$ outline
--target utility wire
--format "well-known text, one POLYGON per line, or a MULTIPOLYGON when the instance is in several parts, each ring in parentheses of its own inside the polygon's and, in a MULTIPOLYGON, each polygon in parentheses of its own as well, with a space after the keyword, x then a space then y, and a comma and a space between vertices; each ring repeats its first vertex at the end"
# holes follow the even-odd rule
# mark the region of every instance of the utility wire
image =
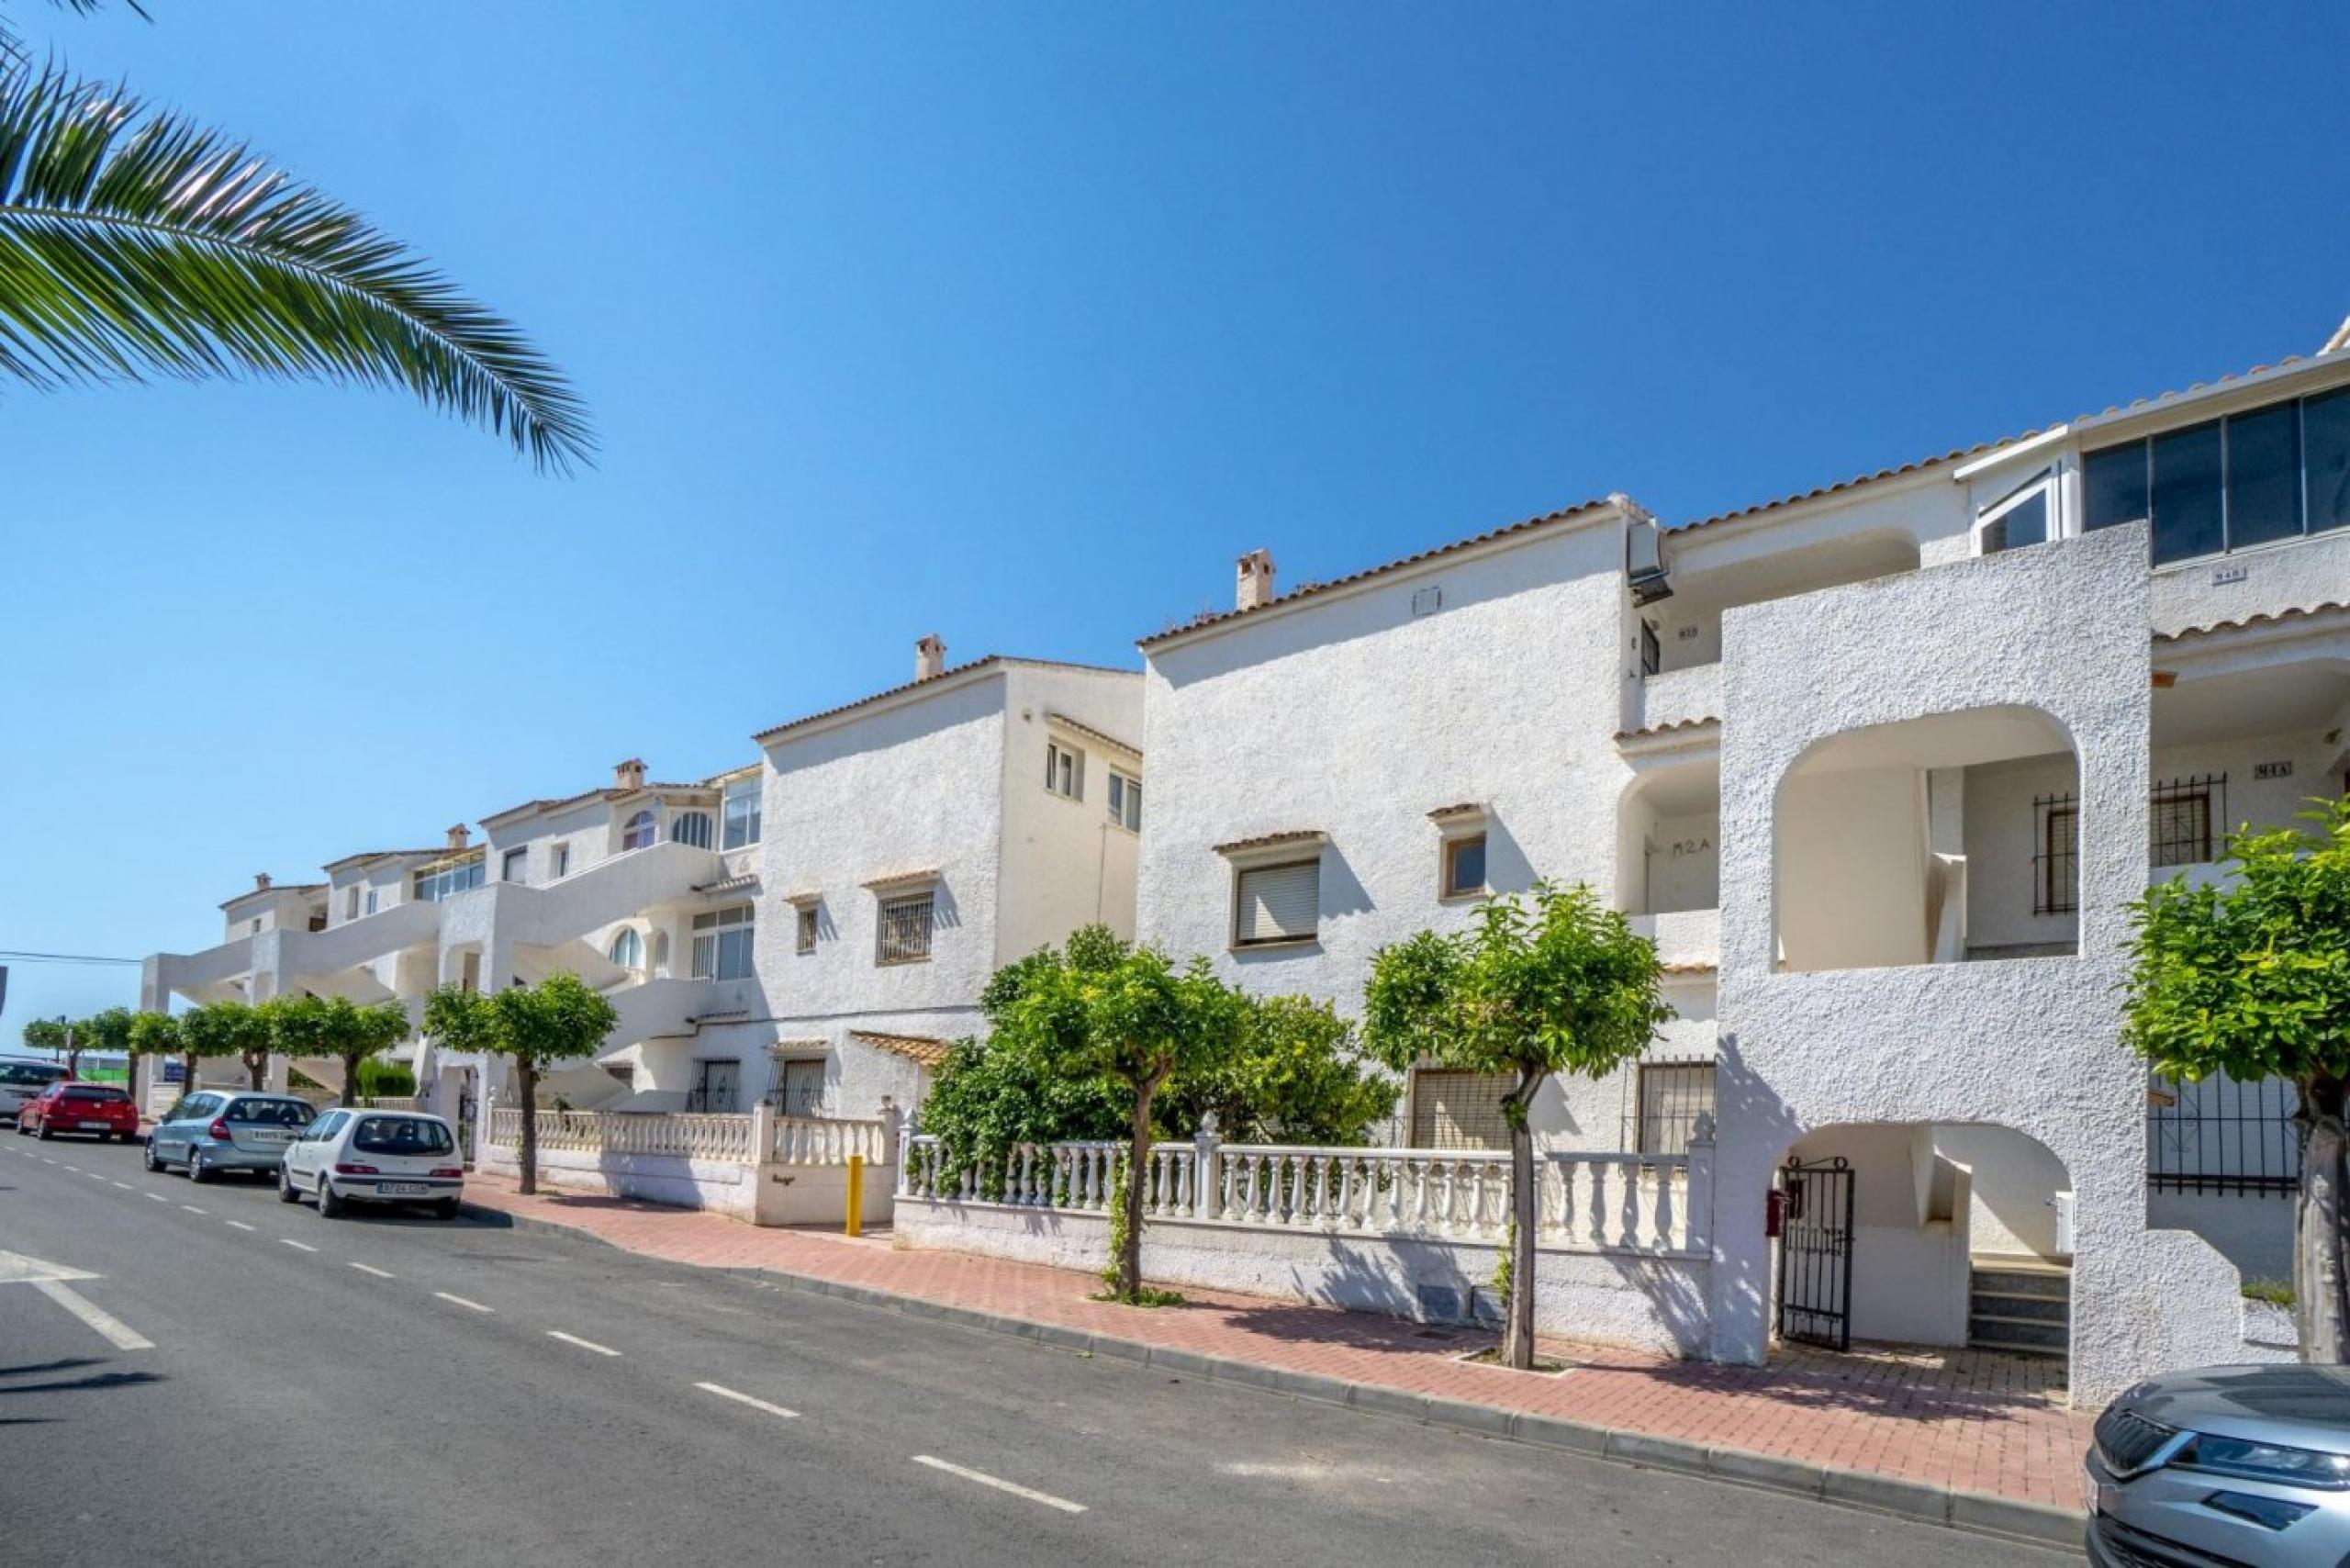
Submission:
POLYGON ((49 962, 67 964, 140 965, 143 959, 91 955, 43 953, 0 949, 0 959, 31 962, 49 962))

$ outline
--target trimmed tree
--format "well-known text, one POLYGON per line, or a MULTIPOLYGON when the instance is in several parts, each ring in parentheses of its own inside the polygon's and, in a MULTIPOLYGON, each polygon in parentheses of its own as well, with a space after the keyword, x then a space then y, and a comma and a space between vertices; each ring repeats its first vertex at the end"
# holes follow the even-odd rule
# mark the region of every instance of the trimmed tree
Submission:
POLYGON ((1112 1295, 1129 1305, 1144 1304, 1140 1260, 1144 1224, 1143 1203, 1155 1097, 1179 1073, 1210 1071, 1238 1049, 1245 1032, 1246 1002, 1240 993, 1215 979, 1203 958, 1180 969, 1158 949, 1130 944, 1099 924, 1073 933, 1062 952, 1046 951, 1026 960, 1016 991, 995 1020, 999 1036, 1009 1035, 1058 1079, 1112 1086, 1122 1099, 1128 1140, 1128 1159, 1118 1195, 1121 1206, 1112 1295))
POLYGON ((79 1024, 64 1018, 37 1018, 27 1023, 22 1033, 22 1042, 29 1050, 65 1055, 68 1073, 73 1074, 77 1070, 79 1052, 84 1043, 79 1036, 79 1024))
POLYGON ((427 998, 423 1029, 442 1048, 454 1052, 505 1055, 514 1062, 520 1102, 519 1162, 519 1190, 526 1194, 537 1192, 536 1092, 539 1070, 549 1063, 591 1057, 602 1045, 618 1021, 611 1005, 573 974, 557 972, 534 986, 519 986, 488 996, 451 984, 439 988, 427 998))
POLYGON ((132 1031, 136 1014, 129 1008, 117 1006, 105 1009, 80 1023, 75 1028, 78 1050, 120 1054, 124 1058, 128 1079, 129 1058, 132 1054, 132 1031))
POLYGON ((2291 1081, 2298 1091, 2300 1158, 2295 1242, 2295 1314, 2304 1361, 2339 1363, 2350 1350, 2350 1267, 2345 1267, 2345 1187, 2350 1187, 2350 1137, 2345 1137, 2345 1097, 2350 1095, 2350 801, 2334 801, 2303 815, 2315 827, 2234 834, 2225 857, 2235 876, 2232 885, 2190 887, 2183 876, 2153 889, 2133 905, 2132 969, 2125 986, 2125 1040, 2161 1073, 2190 1082, 2218 1072, 2241 1082, 2275 1075, 2291 1081))
POLYGON ((1327 1002, 1294 995, 1263 998, 1244 994, 1243 1033, 1236 1050, 1204 1070, 1181 1075, 1162 1092, 1158 1121, 1172 1137, 1190 1136, 1213 1114, 1222 1137, 1233 1142, 1362 1146, 1393 1115, 1402 1089, 1396 1080, 1367 1060, 1352 1025, 1327 1002))
POLYGON ((185 1048, 183 1034, 177 1018, 168 1013, 141 1013, 134 1015, 129 1031, 129 1049, 134 1057, 146 1058, 159 1063, 168 1058, 180 1056, 185 1048))
POLYGON ((275 1051, 289 1058, 334 1058, 341 1066, 342 1079, 338 1103, 348 1107, 356 1101, 360 1064, 407 1037, 411 1029, 404 1005, 393 1000, 363 1006, 341 996, 323 998, 307 995, 280 997, 264 1005, 275 1051))
POLYGON ((1662 966, 1653 943, 1633 933, 1624 914, 1604 907, 1586 885, 1563 890, 1546 880, 1536 884, 1528 902, 1515 895, 1487 901, 1465 930, 1442 935, 1427 930, 1375 954, 1365 999, 1364 1041, 1372 1054, 1401 1073, 1423 1063, 1484 1073, 1514 1073, 1516 1081, 1501 1103, 1510 1132, 1512 1183, 1504 1363, 1523 1370, 1533 1366, 1537 1188, 1528 1111, 1542 1084, 1554 1074, 1603 1078, 1640 1055, 1673 1012, 1661 997, 1662 966))
POLYGON ((246 1071, 250 1088, 259 1092, 264 1085, 271 1044, 270 1022, 260 1009, 241 1002, 225 1001, 195 1006, 180 1017, 184 1053, 187 1064, 186 1087, 195 1087, 195 1063, 200 1058, 238 1058, 246 1071))

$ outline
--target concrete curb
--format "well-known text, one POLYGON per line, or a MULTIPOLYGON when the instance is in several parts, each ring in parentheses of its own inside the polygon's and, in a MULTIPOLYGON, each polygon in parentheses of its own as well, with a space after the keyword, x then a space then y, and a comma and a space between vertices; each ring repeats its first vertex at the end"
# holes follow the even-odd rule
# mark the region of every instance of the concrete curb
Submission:
MULTIPOLYGON (((1808 1497, 1821 1502, 2001 1539, 2082 1552, 2085 1516, 2076 1511, 1903 1478, 1521 1412, 1133 1340, 766 1267, 681 1265, 1006 1337, 1081 1355, 1131 1361, 1163 1371, 1416 1422, 1467 1434, 1554 1449, 1636 1468, 1659 1469, 1808 1497)), ((519 1227, 586 1238, 631 1251, 585 1227, 468 1204, 468 1209, 498 1215, 519 1227)))

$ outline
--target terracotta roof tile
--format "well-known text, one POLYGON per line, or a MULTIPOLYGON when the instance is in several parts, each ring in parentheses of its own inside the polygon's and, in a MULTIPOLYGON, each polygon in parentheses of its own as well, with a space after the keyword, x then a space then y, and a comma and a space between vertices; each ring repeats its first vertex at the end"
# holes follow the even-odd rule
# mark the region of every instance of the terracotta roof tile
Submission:
POLYGON ((1618 743, 1651 738, 1680 731, 1695 729, 1721 722, 1715 716, 1704 716, 1685 719, 1662 725, 1645 727, 1638 730, 1617 732, 1614 738, 1618 743))
POLYGON ((1064 713, 1048 710, 1046 716, 1047 721, 1079 734, 1100 742, 1110 747, 1139 759, 1144 755, 1139 747, 1064 713))
POLYGON ((1219 854, 1292 844, 1321 843, 1328 836, 1323 830, 1291 830, 1252 836, 1214 846, 1214 852, 1219 854))
POLYGON ((2171 642, 2180 638, 2350 610, 2350 602, 2330 600, 2308 607, 2295 607, 2185 628, 2176 633, 2157 633, 2156 642, 2171 642))
POLYGON ((1134 671, 1076 662, 992 654, 945 669, 937 676, 908 682, 756 732, 752 738, 762 745, 789 732, 978 670, 1002 665, 1013 665, 1068 669, 1118 675, 1134 675, 1134 671))
POLYGON ((861 1044, 913 1060, 925 1069, 934 1070, 944 1064, 952 1049, 951 1042, 934 1037, 897 1035, 850 1029, 848 1037, 861 1044))

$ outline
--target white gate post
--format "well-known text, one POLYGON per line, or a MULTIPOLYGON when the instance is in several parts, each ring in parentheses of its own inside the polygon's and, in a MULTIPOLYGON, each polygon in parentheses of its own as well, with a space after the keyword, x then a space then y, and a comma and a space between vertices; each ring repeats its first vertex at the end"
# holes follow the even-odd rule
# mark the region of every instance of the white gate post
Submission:
POLYGON ((1712 1251, 1712 1222, 1715 1189, 1715 1122, 1711 1114, 1702 1112, 1696 1116, 1687 1148, 1685 1229, 1687 1250, 1710 1256, 1712 1251))
POLYGON ((1220 1141, 1214 1112, 1210 1111, 1203 1117, 1195 1136, 1195 1151, 1192 1199, 1190 1212, 1193 1217, 1221 1218, 1221 1200, 1220 1141))

